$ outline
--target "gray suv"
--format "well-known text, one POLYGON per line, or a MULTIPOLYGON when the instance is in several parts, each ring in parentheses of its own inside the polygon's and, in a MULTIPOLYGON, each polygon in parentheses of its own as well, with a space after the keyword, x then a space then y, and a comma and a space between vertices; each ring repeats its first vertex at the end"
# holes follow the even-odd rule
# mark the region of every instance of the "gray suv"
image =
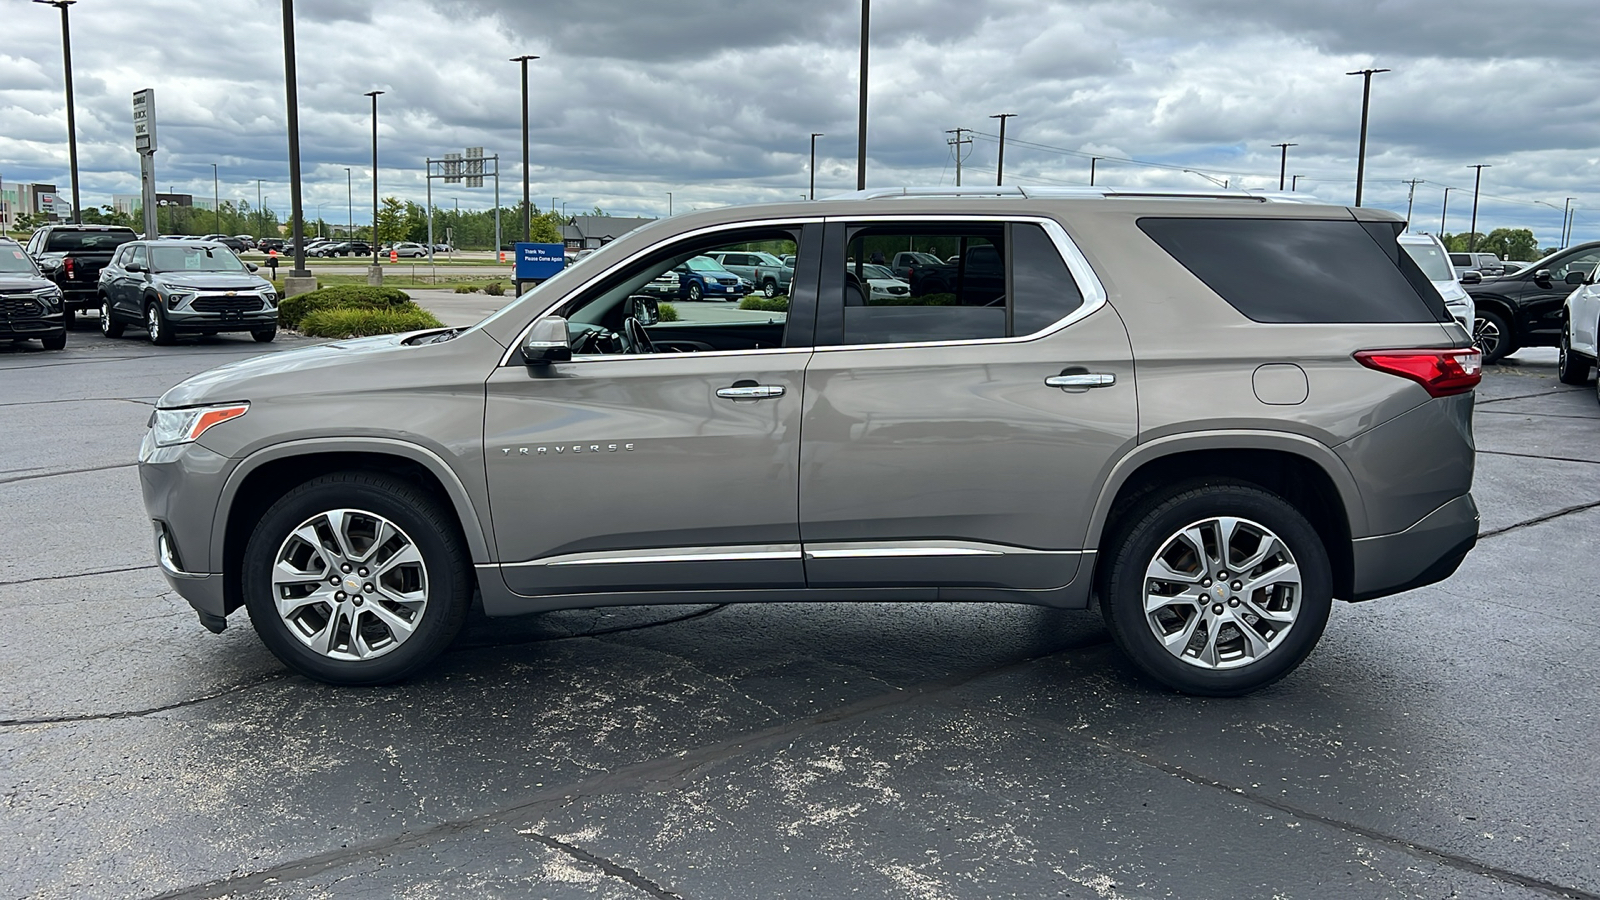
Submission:
POLYGON ((264 642, 292 669, 327 682, 368 685, 403 678, 436 657, 459 632, 476 591, 490 617, 603 605, 756 601, 996 601, 1100 609, 1117 644, 1141 670, 1170 687, 1211 696, 1246 693, 1289 674, 1318 643, 1334 598, 1358 602, 1446 579, 1476 542, 1471 418, 1481 356, 1396 239, 1404 223, 1390 212, 1280 202, 1243 193, 1189 197, 1096 190, 999 189, 856 195, 829 201, 714 210, 660 220, 616 240, 473 327, 338 342, 233 364, 189 379, 162 396, 140 452, 140 476, 162 571, 214 632, 242 605, 264 642), (755 243, 797 256, 787 313, 708 305, 663 322, 646 286, 687 259, 755 243), (864 297, 855 267, 909 245, 954 259, 955 276, 933 293, 864 297), (1004 261, 1001 277, 963 278, 962 261, 992 255, 1004 261))
POLYGON ((258 267, 241 261, 231 249, 217 242, 192 240, 135 241, 122 245, 99 274, 97 288, 102 333, 111 338, 120 337, 128 325, 143 326, 152 344, 171 345, 180 333, 213 335, 222 332, 248 331, 257 342, 274 341, 278 324, 278 295, 272 283, 254 274, 258 267))

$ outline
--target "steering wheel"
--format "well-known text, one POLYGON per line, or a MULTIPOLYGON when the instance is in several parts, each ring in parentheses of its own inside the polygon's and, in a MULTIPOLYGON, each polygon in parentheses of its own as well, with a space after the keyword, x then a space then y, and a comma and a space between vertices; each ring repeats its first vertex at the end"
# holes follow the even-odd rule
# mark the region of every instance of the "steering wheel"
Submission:
POLYGON ((648 354, 655 353, 656 349, 644 327, 636 317, 628 316, 623 321, 626 348, 626 352, 634 354, 648 354))

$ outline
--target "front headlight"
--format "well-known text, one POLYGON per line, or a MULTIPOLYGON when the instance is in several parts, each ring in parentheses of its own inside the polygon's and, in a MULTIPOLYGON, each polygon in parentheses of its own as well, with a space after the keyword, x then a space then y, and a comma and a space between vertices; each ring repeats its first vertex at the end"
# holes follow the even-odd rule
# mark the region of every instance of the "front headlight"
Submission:
POLYGON ((179 409, 157 409, 152 415, 150 427, 157 446, 170 446, 193 442, 213 426, 242 416, 248 411, 249 403, 238 403, 224 405, 179 409))
POLYGON ((263 289, 260 293, 261 298, 270 306, 276 306, 278 298, 278 296, 274 290, 267 289, 263 289))
POLYGON ((47 311, 54 311, 59 308, 62 298, 62 294, 58 287, 48 287, 39 289, 31 292, 32 296, 36 298, 47 311))

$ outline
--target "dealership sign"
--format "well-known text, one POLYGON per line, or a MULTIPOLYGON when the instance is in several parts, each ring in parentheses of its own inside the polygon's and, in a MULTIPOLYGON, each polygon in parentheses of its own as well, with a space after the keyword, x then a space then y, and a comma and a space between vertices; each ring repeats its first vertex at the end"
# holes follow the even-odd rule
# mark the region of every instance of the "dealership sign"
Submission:
POLYGON ((144 89, 133 94, 133 115, 136 149, 143 154, 153 153, 156 149, 156 129, 154 89, 144 89))

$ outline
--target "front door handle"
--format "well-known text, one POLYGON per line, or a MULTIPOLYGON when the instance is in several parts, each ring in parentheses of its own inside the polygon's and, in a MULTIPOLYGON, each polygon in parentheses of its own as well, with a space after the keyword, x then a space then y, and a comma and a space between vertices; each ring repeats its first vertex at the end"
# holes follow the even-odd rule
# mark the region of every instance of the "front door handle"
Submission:
POLYGON ((718 389, 715 394, 720 398, 739 401, 744 400, 757 400, 780 397, 785 394, 785 387, 780 385, 763 385, 752 383, 741 382, 731 386, 718 389))
POLYGON ((1114 385, 1116 380, 1115 375, 1110 373, 1090 373, 1083 371, 1069 372, 1046 378, 1044 383, 1048 386, 1068 390, 1080 390, 1114 385))

